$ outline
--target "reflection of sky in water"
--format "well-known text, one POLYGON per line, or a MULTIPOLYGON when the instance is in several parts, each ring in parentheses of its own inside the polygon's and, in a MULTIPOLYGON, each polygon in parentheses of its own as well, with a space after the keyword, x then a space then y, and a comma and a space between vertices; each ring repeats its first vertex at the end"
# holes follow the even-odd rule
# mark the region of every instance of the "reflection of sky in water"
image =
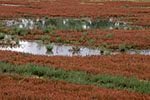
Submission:
MULTIPOLYGON (((84 56, 97 55, 101 55, 100 50, 96 49, 91 49, 84 47, 80 47, 80 51, 76 52, 72 51, 72 46, 70 45, 63 45, 52 43, 48 44, 53 46, 52 52, 47 52, 47 50, 45 46, 42 42, 32 41, 20 41, 20 46, 18 47, 12 47, 14 48, 6 47, 0 47, 0 50, 8 50, 20 52, 29 53, 37 55, 41 55, 54 56, 84 56)), ((140 54, 145 55, 150 55, 150 50, 130 50, 132 51, 128 51, 125 53, 132 54, 138 54, 136 53, 140 54)), ((119 52, 111 52, 111 54, 119 54, 119 52)), ((104 53, 105 55, 107 51, 105 51, 104 53)))
POLYGON ((83 19, 85 20, 79 19, 47 19, 49 20, 43 19, 30 19, 20 18, 16 20, 3 20, 3 23, 6 23, 6 26, 9 27, 14 27, 27 28, 34 29, 32 28, 39 29, 40 29, 48 27, 50 25, 54 26, 57 28, 55 29, 66 30, 70 30, 87 29, 113 29, 117 27, 123 29, 125 29, 126 25, 126 23, 125 22, 121 22, 119 21, 113 22, 113 19, 111 18, 108 20, 99 20, 83 19))
POLYGON ((0 6, 22 6, 24 5, 20 5, 10 4, 0 4, 0 6))
POLYGON ((20 44, 22 46, 18 47, 12 47, 14 48, 6 47, 0 47, 0 50, 8 50, 22 52, 26 53, 30 53, 38 55, 42 55, 55 56, 79 56, 94 55, 100 55, 100 51, 98 50, 89 49, 84 47, 81 47, 79 52, 72 53, 74 52, 69 50, 73 49, 72 48, 72 46, 63 45, 53 44, 55 43, 48 44, 53 46, 53 48, 52 52, 47 52, 47 50, 45 46, 46 45, 44 45, 40 42, 33 42, 21 41, 20 44))
POLYGON ((130 50, 132 51, 128 51, 127 53, 132 54, 137 54, 146 55, 150 55, 150 50, 130 50))

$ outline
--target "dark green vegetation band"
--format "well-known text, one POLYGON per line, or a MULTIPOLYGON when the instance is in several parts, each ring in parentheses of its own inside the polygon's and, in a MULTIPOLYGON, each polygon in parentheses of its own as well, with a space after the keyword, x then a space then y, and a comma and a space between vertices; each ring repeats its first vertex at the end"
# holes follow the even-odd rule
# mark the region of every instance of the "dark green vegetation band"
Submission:
POLYGON ((66 71, 62 69, 57 69, 51 68, 47 66, 40 66, 31 64, 25 65, 13 65, 8 63, 0 62, 0 74, 8 74, 19 75, 27 77, 37 77, 37 76, 41 78, 48 78, 52 80, 62 80, 66 81, 70 83, 81 84, 86 84, 90 85, 101 86, 105 88, 114 88, 122 90, 127 90, 134 91, 142 93, 150 93, 150 82, 148 81, 143 80, 139 80, 135 77, 131 77, 127 78, 122 76, 118 76, 104 75, 89 75, 85 72, 73 71, 66 71))

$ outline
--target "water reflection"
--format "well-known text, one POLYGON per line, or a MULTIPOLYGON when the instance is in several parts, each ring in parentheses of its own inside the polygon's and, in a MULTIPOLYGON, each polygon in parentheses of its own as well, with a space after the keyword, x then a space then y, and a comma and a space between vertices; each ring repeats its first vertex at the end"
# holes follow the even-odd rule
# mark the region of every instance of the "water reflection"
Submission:
POLYGON ((47 51, 46 47, 42 42, 32 41, 20 41, 20 46, 18 47, 12 47, 14 48, 8 47, 4 47, 4 46, 2 47, 1 45, 0 50, 8 50, 21 52, 34 54, 39 55, 55 56, 80 56, 95 55, 100 55, 100 51, 97 49, 93 50, 95 49, 84 48, 86 47, 80 47, 80 50, 77 52, 71 51, 73 50, 73 46, 69 45, 61 45, 53 43, 48 44, 53 46, 53 47, 52 51, 48 52, 50 51, 47 51))
POLYGON ((0 4, 0 6, 23 6, 23 5, 11 4, 0 4))
POLYGON ((16 27, 25 28, 36 29, 40 29, 47 28, 49 26, 53 26, 57 28, 55 29, 62 30, 74 30, 91 29, 115 29, 113 28, 125 29, 126 27, 126 23, 124 22, 116 21, 115 23, 111 17, 109 20, 100 20, 84 19, 38 19, 40 18, 34 19, 30 19, 20 18, 16 20, 4 20, 3 23, 5 23, 7 27, 16 27))
MULTIPOLYGON (((105 55, 110 54, 112 55, 116 54, 120 54, 120 52, 109 52, 109 50, 105 50, 104 53, 101 53, 99 49, 92 49, 81 46, 75 47, 77 46, 67 45, 53 43, 43 44, 42 42, 38 41, 20 41, 20 46, 11 47, 2 45, 0 46, 0 50, 7 50, 20 52, 29 53, 37 55, 41 55, 54 56, 85 56, 96 55, 107 54, 105 55), (53 47, 52 51, 48 51, 46 47, 46 45, 50 45, 53 46, 53 47)), ((137 54, 146 55, 150 55, 150 50, 129 50, 124 53, 131 54, 137 54)))

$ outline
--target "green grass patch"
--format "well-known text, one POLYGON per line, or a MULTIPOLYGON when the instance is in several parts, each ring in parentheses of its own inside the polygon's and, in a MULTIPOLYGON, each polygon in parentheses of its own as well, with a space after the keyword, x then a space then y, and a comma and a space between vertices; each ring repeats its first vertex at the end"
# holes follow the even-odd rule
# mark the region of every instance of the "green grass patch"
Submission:
POLYGON ((4 39, 5 38, 5 34, 4 33, 0 33, 0 39, 4 39))
POLYGON ((8 74, 19 75, 27 77, 34 77, 47 78, 53 80, 62 80, 66 81, 70 83, 79 84, 85 84, 98 86, 106 88, 114 88, 122 90, 127 90, 134 91, 142 93, 150 93, 150 82, 145 80, 140 80, 135 77, 130 77, 128 78, 123 76, 119 76, 103 75, 88 75, 88 73, 87 72, 75 71, 67 71, 62 69, 58 69, 52 68, 48 66, 40 66, 31 64, 25 65, 13 65, 8 63, 0 62, 0 74, 8 74))

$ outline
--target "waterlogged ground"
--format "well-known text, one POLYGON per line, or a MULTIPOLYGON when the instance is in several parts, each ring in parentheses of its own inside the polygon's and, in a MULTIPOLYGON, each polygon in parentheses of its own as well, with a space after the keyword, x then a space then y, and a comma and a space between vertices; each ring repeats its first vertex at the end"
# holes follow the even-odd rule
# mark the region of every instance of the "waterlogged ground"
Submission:
POLYGON ((67 45, 52 43, 48 43, 44 45, 44 43, 35 41, 20 41, 20 46, 12 47, 13 48, 6 46, 0 47, 0 50, 8 50, 20 52, 29 53, 39 55, 55 56, 83 56, 96 55, 100 55, 100 50, 96 49, 90 49, 85 47, 77 46, 77 47, 75 46, 67 45), (46 47, 46 45, 49 45, 53 47, 51 51, 48 51, 46 47))
POLYGON ((124 29, 128 28, 126 24, 127 24, 126 22, 116 21, 113 20, 113 18, 111 18, 107 20, 93 19, 93 20, 88 18, 76 19, 43 19, 45 18, 41 19, 37 18, 38 19, 34 19, 18 18, 20 19, 8 20, 1 20, 1 23, 5 26, 9 28, 17 27, 22 28, 36 29, 40 29, 47 28, 49 26, 53 26, 58 30, 75 30, 92 29, 116 29, 114 28, 124 29))
POLYGON ((60 100, 60 98, 63 100, 136 100, 150 100, 150 32, 149 28, 150 26, 150 4, 148 0, 72 0, 26 0, 22 1, 18 0, 0 0, 0 76, 0 100, 5 100, 9 99, 20 100, 24 99, 29 100, 60 100))
MULTIPOLYGON (((95 49, 89 48, 82 46, 72 45, 56 43, 45 43, 41 41, 20 41, 18 45, 12 47, 8 45, 2 45, 0 46, 0 50, 7 50, 26 53, 37 55, 55 56, 83 56, 100 55, 112 55, 119 54, 122 52, 106 49, 105 49, 102 51, 103 48, 97 48, 95 49), (51 46, 52 46, 52 50, 48 51, 46 45, 51 46)), ((137 50, 131 49, 133 50, 128 50, 125 52, 123 53, 132 54, 137 54, 146 55, 150 55, 150 50, 137 50)))

